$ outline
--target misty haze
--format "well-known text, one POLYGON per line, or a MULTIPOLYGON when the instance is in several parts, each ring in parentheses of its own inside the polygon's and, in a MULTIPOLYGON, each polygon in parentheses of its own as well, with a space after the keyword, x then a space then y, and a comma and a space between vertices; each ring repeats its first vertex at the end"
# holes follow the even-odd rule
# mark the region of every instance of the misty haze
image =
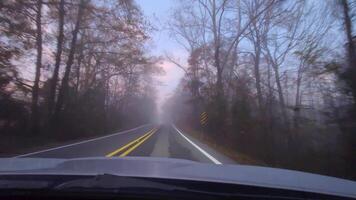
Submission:
POLYGON ((0 0, 0 156, 4 158, 49 158, 68 159, 100 157, 115 160, 143 157, 148 159, 169 158, 213 165, 250 166, 295 170, 356 181, 356 1, 349 0, 164 0, 0 0))

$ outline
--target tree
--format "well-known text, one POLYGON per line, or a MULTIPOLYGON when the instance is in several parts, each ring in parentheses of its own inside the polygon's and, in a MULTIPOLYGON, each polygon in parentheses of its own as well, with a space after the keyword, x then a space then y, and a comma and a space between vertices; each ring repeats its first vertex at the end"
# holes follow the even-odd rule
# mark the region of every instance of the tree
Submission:
POLYGON ((274 73, 275 82, 277 86, 278 97, 283 122, 288 125, 288 118, 283 88, 281 80, 281 67, 288 55, 293 50, 304 35, 305 31, 300 29, 301 25, 302 16, 304 11, 304 3, 297 2, 283 9, 283 5, 277 5, 274 7, 270 16, 280 16, 277 18, 270 18, 266 20, 267 25, 268 33, 267 37, 263 41, 263 45, 264 53, 268 60, 268 61, 272 68, 274 73))
MULTIPOLYGON (((340 2, 342 9, 342 18, 344 26, 344 31, 346 35, 347 41, 346 45, 347 49, 347 60, 348 66, 345 73, 344 74, 345 79, 347 83, 351 89, 351 92, 354 99, 354 102, 356 102, 356 79, 355 81, 356 73, 356 56, 355 43, 353 33, 353 28, 352 17, 354 12, 352 6, 350 9, 351 2, 347 0, 341 0, 340 2)), ((356 106, 353 107, 355 107, 353 112, 356 113, 356 106)))
POLYGON ((39 85, 41 73, 42 63, 42 21, 41 23, 42 17, 42 0, 37 0, 36 7, 36 46, 37 52, 36 65, 35 78, 33 87, 32 92, 32 104, 31 108, 32 128, 32 132, 36 134, 39 130, 39 124, 40 120, 38 104, 39 96, 39 85))
POLYGON ((57 86, 58 79, 62 53, 64 36, 64 26, 65 6, 65 0, 60 0, 58 12, 58 19, 59 17, 58 26, 57 46, 57 50, 55 60, 54 69, 52 77, 50 82, 50 86, 48 100, 48 117, 51 118, 51 117, 55 103, 57 86))
POLYGON ((273 11, 275 8, 280 6, 281 2, 277 1, 272 2, 268 1, 255 0, 246 5, 246 11, 247 17, 251 20, 251 24, 249 27, 249 32, 245 35, 251 42, 253 48, 252 51, 248 52, 251 56, 253 60, 254 66, 254 70, 253 68, 254 73, 258 104, 260 111, 265 111, 265 106, 267 106, 263 101, 263 92, 261 76, 261 59, 264 58, 263 43, 268 39, 268 33, 271 21, 276 16, 273 16, 273 11), (264 12, 255 19, 254 18, 260 11, 266 9, 266 11, 264 12))
POLYGON ((66 97, 68 96, 69 82, 69 77, 72 65, 73 65, 74 60, 74 56, 77 43, 77 39, 80 28, 81 23, 84 12, 85 7, 88 2, 87 0, 81 0, 78 8, 78 12, 74 29, 72 33, 72 40, 70 44, 70 48, 68 58, 66 65, 64 76, 63 75, 61 86, 59 90, 58 98, 56 106, 55 115, 58 115, 61 110, 66 97))
POLYGON ((170 23, 171 31, 176 35, 176 39, 187 48, 191 55, 195 49, 209 47, 209 52, 203 52, 211 56, 209 62, 205 62, 210 68, 214 70, 214 90, 210 91, 214 94, 213 103, 217 117, 213 120, 217 127, 223 127, 226 115, 226 108, 227 104, 226 100, 224 83, 225 69, 230 65, 236 54, 235 50, 253 22, 261 15, 268 10, 269 7, 273 5, 274 1, 269 1, 259 10, 255 13, 251 14, 248 18, 243 17, 243 9, 241 6, 245 7, 250 1, 243 1, 243 3, 224 0, 219 1, 213 0, 195 0, 190 1, 183 1, 174 13, 172 21, 170 23))
MULTIPOLYGON (((0 36, 2 39, 0 42, 0 85, 1 91, 9 90, 9 84, 23 84, 20 77, 18 75, 18 71, 15 66, 11 61, 15 58, 23 55, 25 51, 31 48, 31 40, 35 34, 35 30, 31 25, 31 16, 28 15, 30 7, 26 5, 21 1, 0 1, 0 11, 2 14, 0 17, 0 28, 1 26, 0 36)), ((33 87, 26 84, 28 89, 33 87)))

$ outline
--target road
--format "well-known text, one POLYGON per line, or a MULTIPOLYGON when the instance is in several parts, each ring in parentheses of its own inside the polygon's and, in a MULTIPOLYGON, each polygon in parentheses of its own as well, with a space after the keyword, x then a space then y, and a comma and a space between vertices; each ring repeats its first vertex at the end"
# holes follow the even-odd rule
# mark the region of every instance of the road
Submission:
POLYGON ((30 157, 53 158, 69 158, 92 157, 116 157, 133 156, 156 157, 160 157, 184 159, 207 163, 222 164, 227 164, 234 163, 234 161, 219 153, 208 146, 200 142, 178 129, 175 125, 171 124, 160 125, 148 124, 132 129, 109 135, 62 146, 21 155, 15 157, 30 157))

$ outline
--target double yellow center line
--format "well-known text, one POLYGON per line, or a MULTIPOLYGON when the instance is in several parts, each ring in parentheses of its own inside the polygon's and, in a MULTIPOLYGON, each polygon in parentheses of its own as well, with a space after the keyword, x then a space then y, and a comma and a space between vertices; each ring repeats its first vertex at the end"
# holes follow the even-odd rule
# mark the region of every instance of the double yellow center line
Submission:
POLYGON ((144 142, 150 137, 159 129, 156 128, 154 128, 152 129, 142 136, 136 139, 125 145, 106 155, 106 157, 111 157, 116 155, 120 153, 119 157, 123 157, 127 155, 135 149, 144 142))

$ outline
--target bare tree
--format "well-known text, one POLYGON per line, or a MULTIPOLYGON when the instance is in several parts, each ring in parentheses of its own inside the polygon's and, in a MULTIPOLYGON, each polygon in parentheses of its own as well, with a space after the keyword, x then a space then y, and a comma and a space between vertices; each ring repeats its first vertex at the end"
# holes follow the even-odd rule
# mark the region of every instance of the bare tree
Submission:
POLYGON ((345 29, 345 33, 347 37, 347 45, 348 61, 350 62, 350 66, 355 67, 356 65, 356 59, 355 55, 356 55, 355 45, 353 39, 353 35, 352 31, 353 29, 351 17, 352 14, 350 10, 350 2, 347 0, 342 0, 340 1, 342 8, 343 14, 343 18, 345 29))
POLYGON ((42 21, 41 23, 42 17, 42 0, 37 0, 36 7, 36 44, 37 52, 36 65, 35 78, 33 87, 32 92, 32 104, 31 108, 32 116, 32 132, 36 134, 39 130, 39 111, 38 107, 39 93, 39 85, 41 73, 42 63, 42 21))
POLYGON ((51 117, 53 110, 54 104, 55 106, 56 92, 58 79, 62 53, 64 36, 64 26, 65 6, 65 0, 60 0, 58 12, 59 17, 58 26, 57 46, 57 50, 55 60, 54 70, 52 75, 49 92, 48 103, 48 111, 49 117, 51 117))
POLYGON ((251 15, 247 18, 241 15, 245 15, 241 7, 245 7, 248 1, 243 1, 243 3, 226 0, 191 0, 189 1, 183 1, 178 9, 174 13, 171 25, 172 33, 174 33, 179 42, 183 44, 190 53, 199 48, 207 48, 204 52, 207 55, 208 59, 201 63, 204 67, 207 75, 213 70, 213 76, 209 79, 214 81, 213 90, 209 90, 212 95, 212 101, 215 108, 216 118, 213 120, 217 127, 224 127, 227 106, 224 82, 229 82, 224 78, 227 73, 231 75, 233 70, 230 66, 236 58, 236 50, 244 36, 253 22, 273 5, 274 1, 269 1, 265 4, 259 5, 259 10, 251 15), (225 72, 228 65, 230 70, 225 72))
POLYGON ((62 108, 64 101, 68 94, 69 81, 69 77, 72 65, 74 61, 74 56, 77 44, 77 39, 80 28, 81 23, 84 12, 85 7, 88 2, 87 0, 81 0, 79 5, 78 12, 74 29, 72 33, 72 40, 70 44, 70 49, 64 75, 62 79, 62 83, 59 92, 56 107, 55 115, 58 115, 62 108))
MULTIPOLYGON (((252 42, 253 47, 253 51, 251 54, 253 58, 254 64, 254 72, 257 95, 258 104, 260 110, 262 110, 263 100, 262 88, 260 66, 262 53, 263 53, 262 43, 267 37, 269 22, 268 22, 272 16, 271 15, 271 8, 267 10, 257 18, 254 21, 253 19, 260 10, 265 8, 269 3, 268 1, 259 0, 255 0, 250 2, 247 6, 247 14, 248 18, 252 21, 251 26, 249 26, 249 33, 246 34, 248 39, 252 42)), ((278 2, 273 3, 277 4, 278 2)))
MULTIPOLYGON (((355 6, 353 1, 347 0, 341 0, 340 2, 342 9, 342 18, 344 26, 344 28, 347 40, 347 57, 348 65, 349 65, 345 76, 346 80, 349 85, 351 89, 354 100, 356 102, 356 82, 354 77, 356 76, 356 54, 355 43, 353 34, 353 30, 354 28, 352 19, 354 15, 354 11, 353 10, 355 6)), ((354 104, 354 113, 356 116, 356 103, 355 103, 354 104)))
POLYGON ((264 53, 271 65, 274 73, 274 76, 277 87, 278 97, 279 102, 283 120, 287 123, 288 121, 288 116, 287 116, 285 99, 281 79, 281 67, 285 61, 287 57, 296 46, 301 39, 304 35, 305 31, 300 29, 302 17, 304 10, 304 4, 300 2, 296 2, 289 7, 280 9, 279 5, 273 8, 275 12, 269 16, 280 16, 277 18, 271 18, 265 21, 269 24, 267 29, 268 33, 267 37, 264 39, 263 43, 264 53))

